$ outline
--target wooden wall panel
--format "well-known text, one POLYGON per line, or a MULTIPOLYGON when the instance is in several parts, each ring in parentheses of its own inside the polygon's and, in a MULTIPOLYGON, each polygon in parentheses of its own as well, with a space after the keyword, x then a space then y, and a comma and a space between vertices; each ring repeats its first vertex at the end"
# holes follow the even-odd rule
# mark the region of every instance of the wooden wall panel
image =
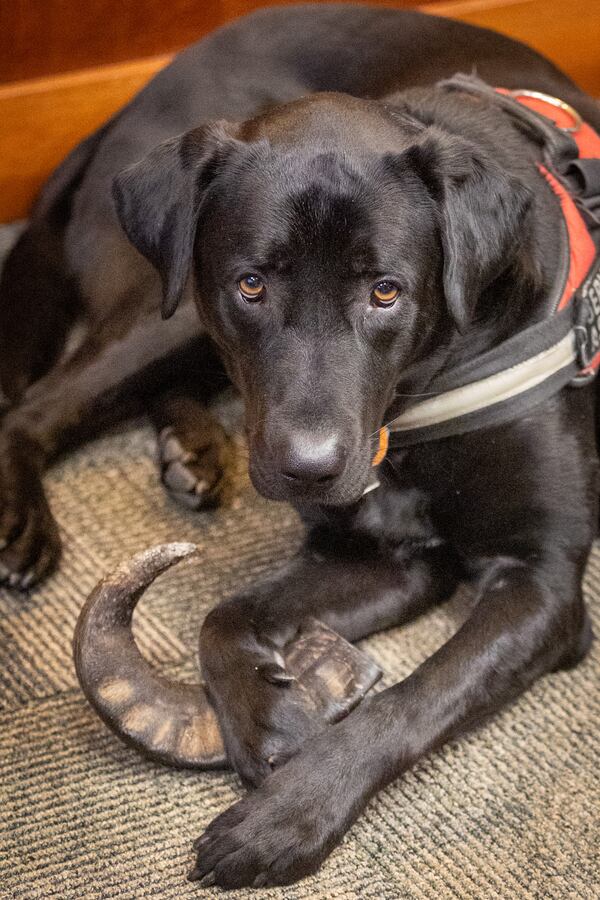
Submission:
POLYGON ((49 173, 81 138, 91 133, 134 95, 172 57, 162 56, 145 60, 88 70, 83 72, 0 87, 0 222, 25 216, 37 191, 49 173))
MULTIPOLYGON (((81 72, 62 74, 51 77, 0 85, 0 222, 25 215, 35 194, 45 177, 76 142, 95 128, 133 95, 169 59, 168 54, 116 65, 101 66, 81 72)), ((419 8, 500 30, 527 42, 553 59, 589 91, 600 97, 600 0, 452 0, 445 2, 420 3, 419 8)), ((228 19, 237 11, 241 12, 263 5, 262 0, 143 0, 152 22, 162 21, 158 2, 168 9, 176 9, 178 17, 189 6, 201 7, 207 24, 214 15, 228 19)), ((76 3, 88 28, 88 5, 106 9, 117 0, 89 0, 86 5, 79 0, 12 0, 15 6, 63 6, 75 15, 76 3)), ((54 49, 46 49, 46 56, 32 54, 32 66, 47 65, 63 66, 80 54, 101 53, 103 44, 92 36, 88 47, 72 47, 74 56, 63 57, 54 49)), ((139 33, 137 37, 131 32, 130 59, 154 46, 144 27, 136 24, 139 33)), ((126 53, 126 42, 117 42, 110 52, 126 53)), ((142 0, 120 0, 122 6, 136 7, 142 0)), ((165 25, 165 40, 171 40, 174 33, 165 25)), ((0 9, 7 11, 9 0, 0 0, 0 9)), ((386 5, 399 6, 398 0, 388 0, 386 5)), ((27 56, 22 56, 20 66, 27 65, 27 56)), ((0 31, 6 39, 6 29, 0 31)))
MULTIPOLYGON (((0 82, 29 79, 175 51, 193 42, 217 26, 252 10, 269 5, 269 0, 0 0, 0 82)), ((399 7, 415 6, 413 0, 382 0, 388 5, 399 7)), ((274 0, 273 5, 298 2, 298 0, 274 0)))
POLYGON ((146 57, 173 51, 190 43, 223 21, 223 0, 108 0, 0 0, 0 83, 28 79, 146 57))
POLYGON ((477 25, 504 32, 530 45, 554 61, 582 87, 600 98, 600 0, 506 0, 502 3, 497 0, 453 0, 453 2, 436 2, 427 5, 426 10, 439 15, 446 15, 477 25))

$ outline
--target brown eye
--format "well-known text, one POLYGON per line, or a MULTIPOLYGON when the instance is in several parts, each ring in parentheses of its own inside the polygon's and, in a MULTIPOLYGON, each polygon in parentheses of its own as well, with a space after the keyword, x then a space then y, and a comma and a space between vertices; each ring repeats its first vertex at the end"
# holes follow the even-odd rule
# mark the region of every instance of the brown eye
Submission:
POLYGON ((238 286, 240 293, 244 300, 250 302, 254 302, 260 300, 264 294, 265 288, 264 281, 257 275, 249 274, 240 279, 238 286))
POLYGON ((373 289, 371 295, 371 301, 373 305, 381 307, 389 307, 393 305, 399 297, 400 291, 396 284, 390 281, 380 281, 373 289))

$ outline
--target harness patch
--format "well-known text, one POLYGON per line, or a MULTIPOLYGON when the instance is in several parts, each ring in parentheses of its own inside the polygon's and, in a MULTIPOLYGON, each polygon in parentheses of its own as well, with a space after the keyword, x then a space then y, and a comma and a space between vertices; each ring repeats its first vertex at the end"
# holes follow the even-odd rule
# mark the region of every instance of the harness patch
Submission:
POLYGON ((577 302, 579 306, 578 320, 575 326, 577 348, 579 361, 585 373, 596 372, 600 364, 600 257, 598 257, 590 273, 578 292, 577 302))

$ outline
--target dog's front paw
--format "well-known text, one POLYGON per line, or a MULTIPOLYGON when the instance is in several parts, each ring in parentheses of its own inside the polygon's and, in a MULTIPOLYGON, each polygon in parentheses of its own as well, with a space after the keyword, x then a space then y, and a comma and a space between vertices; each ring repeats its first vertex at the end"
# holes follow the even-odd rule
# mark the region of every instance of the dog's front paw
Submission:
POLYGON ((0 480, 0 584, 25 591, 52 571, 60 557, 61 543, 57 526, 45 497, 42 485, 37 473, 15 466, 8 473, 5 465, 0 480))
POLYGON ((161 481, 173 498, 186 507, 192 509, 210 508, 218 503, 224 480, 224 476, 230 453, 230 443, 224 431, 218 426, 211 430, 210 435, 203 434, 202 440, 196 440, 194 434, 169 426, 162 429, 158 436, 158 451, 161 476, 161 481))
POLYGON ((254 635, 242 632, 229 637, 211 629, 210 616, 203 630, 201 642, 202 669, 207 688, 218 717, 229 761, 246 785, 259 785, 270 772, 295 755, 307 739, 323 729, 325 723, 308 709, 304 692, 286 669, 282 656, 266 643, 259 642, 254 635))
POLYGON ((288 884, 316 871, 326 857, 337 844, 364 804, 360 786, 365 783, 364 772, 357 776, 354 770, 359 761, 345 758, 343 737, 337 744, 334 735, 337 725, 311 740, 299 754, 267 778, 261 786, 216 818, 194 845, 198 860, 188 878, 204 885, 216 884, 224 888, 270 886, 288 884))

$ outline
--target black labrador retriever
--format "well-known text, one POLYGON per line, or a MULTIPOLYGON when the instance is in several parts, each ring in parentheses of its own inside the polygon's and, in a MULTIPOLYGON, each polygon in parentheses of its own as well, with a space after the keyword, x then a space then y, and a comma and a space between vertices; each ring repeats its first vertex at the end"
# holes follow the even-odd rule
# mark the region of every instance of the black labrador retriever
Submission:
POLYGON ((225 736, 229 757, 244 780, 260 786, 213 822, 197 843, 198 863, 191 877, 226 887, 287 883, 317 869, 374 793, 443 741, 480 722, 546 672, 576 664, 587 651, 592 635, 582 600, 581 579, 598 521, 593 386, 562 390, 508 421, 389 452, 372 491, 374 439, 382 425, 415 402, 439 372, 474 359, 540 318, 558 271, 563 223, 557 198, 539 171, 540 146, 490 97, 436 85, 439 79, 474 69, 489 85, 542 91, 571 103, 593 127, 600 127, 599 107, 551 64, 528 48, 491 32, 415 13, 345 5, 320 5, 261 11, 218 32, 175 58, 126 108, 73 151, 46 186, 1 278, 0 374, 5 403, 0 432, 0 568, 6 583, 25 589, 51 569, 59 554, 59 537, 40 481, 45 464, 70 444, 134 409, 148 409, 159 430, 163 480, 181 500, 194 507, 216 502, 229 450, 228 438, 206 409, 211 395, 230 379, 245 399, 251 478, 262 495, 293 503, 307 522, 308 536, 302 555, 271 579, 215 608, 204 625, 201 642, 204 673, 225 736), (366 701, 347 718, 316 735, 300 712, 277 653, 312 614, 352 641, 406 620, 448 597, 465 578, 476 596, 470 616, 452 639, 404 681, 366 701))

